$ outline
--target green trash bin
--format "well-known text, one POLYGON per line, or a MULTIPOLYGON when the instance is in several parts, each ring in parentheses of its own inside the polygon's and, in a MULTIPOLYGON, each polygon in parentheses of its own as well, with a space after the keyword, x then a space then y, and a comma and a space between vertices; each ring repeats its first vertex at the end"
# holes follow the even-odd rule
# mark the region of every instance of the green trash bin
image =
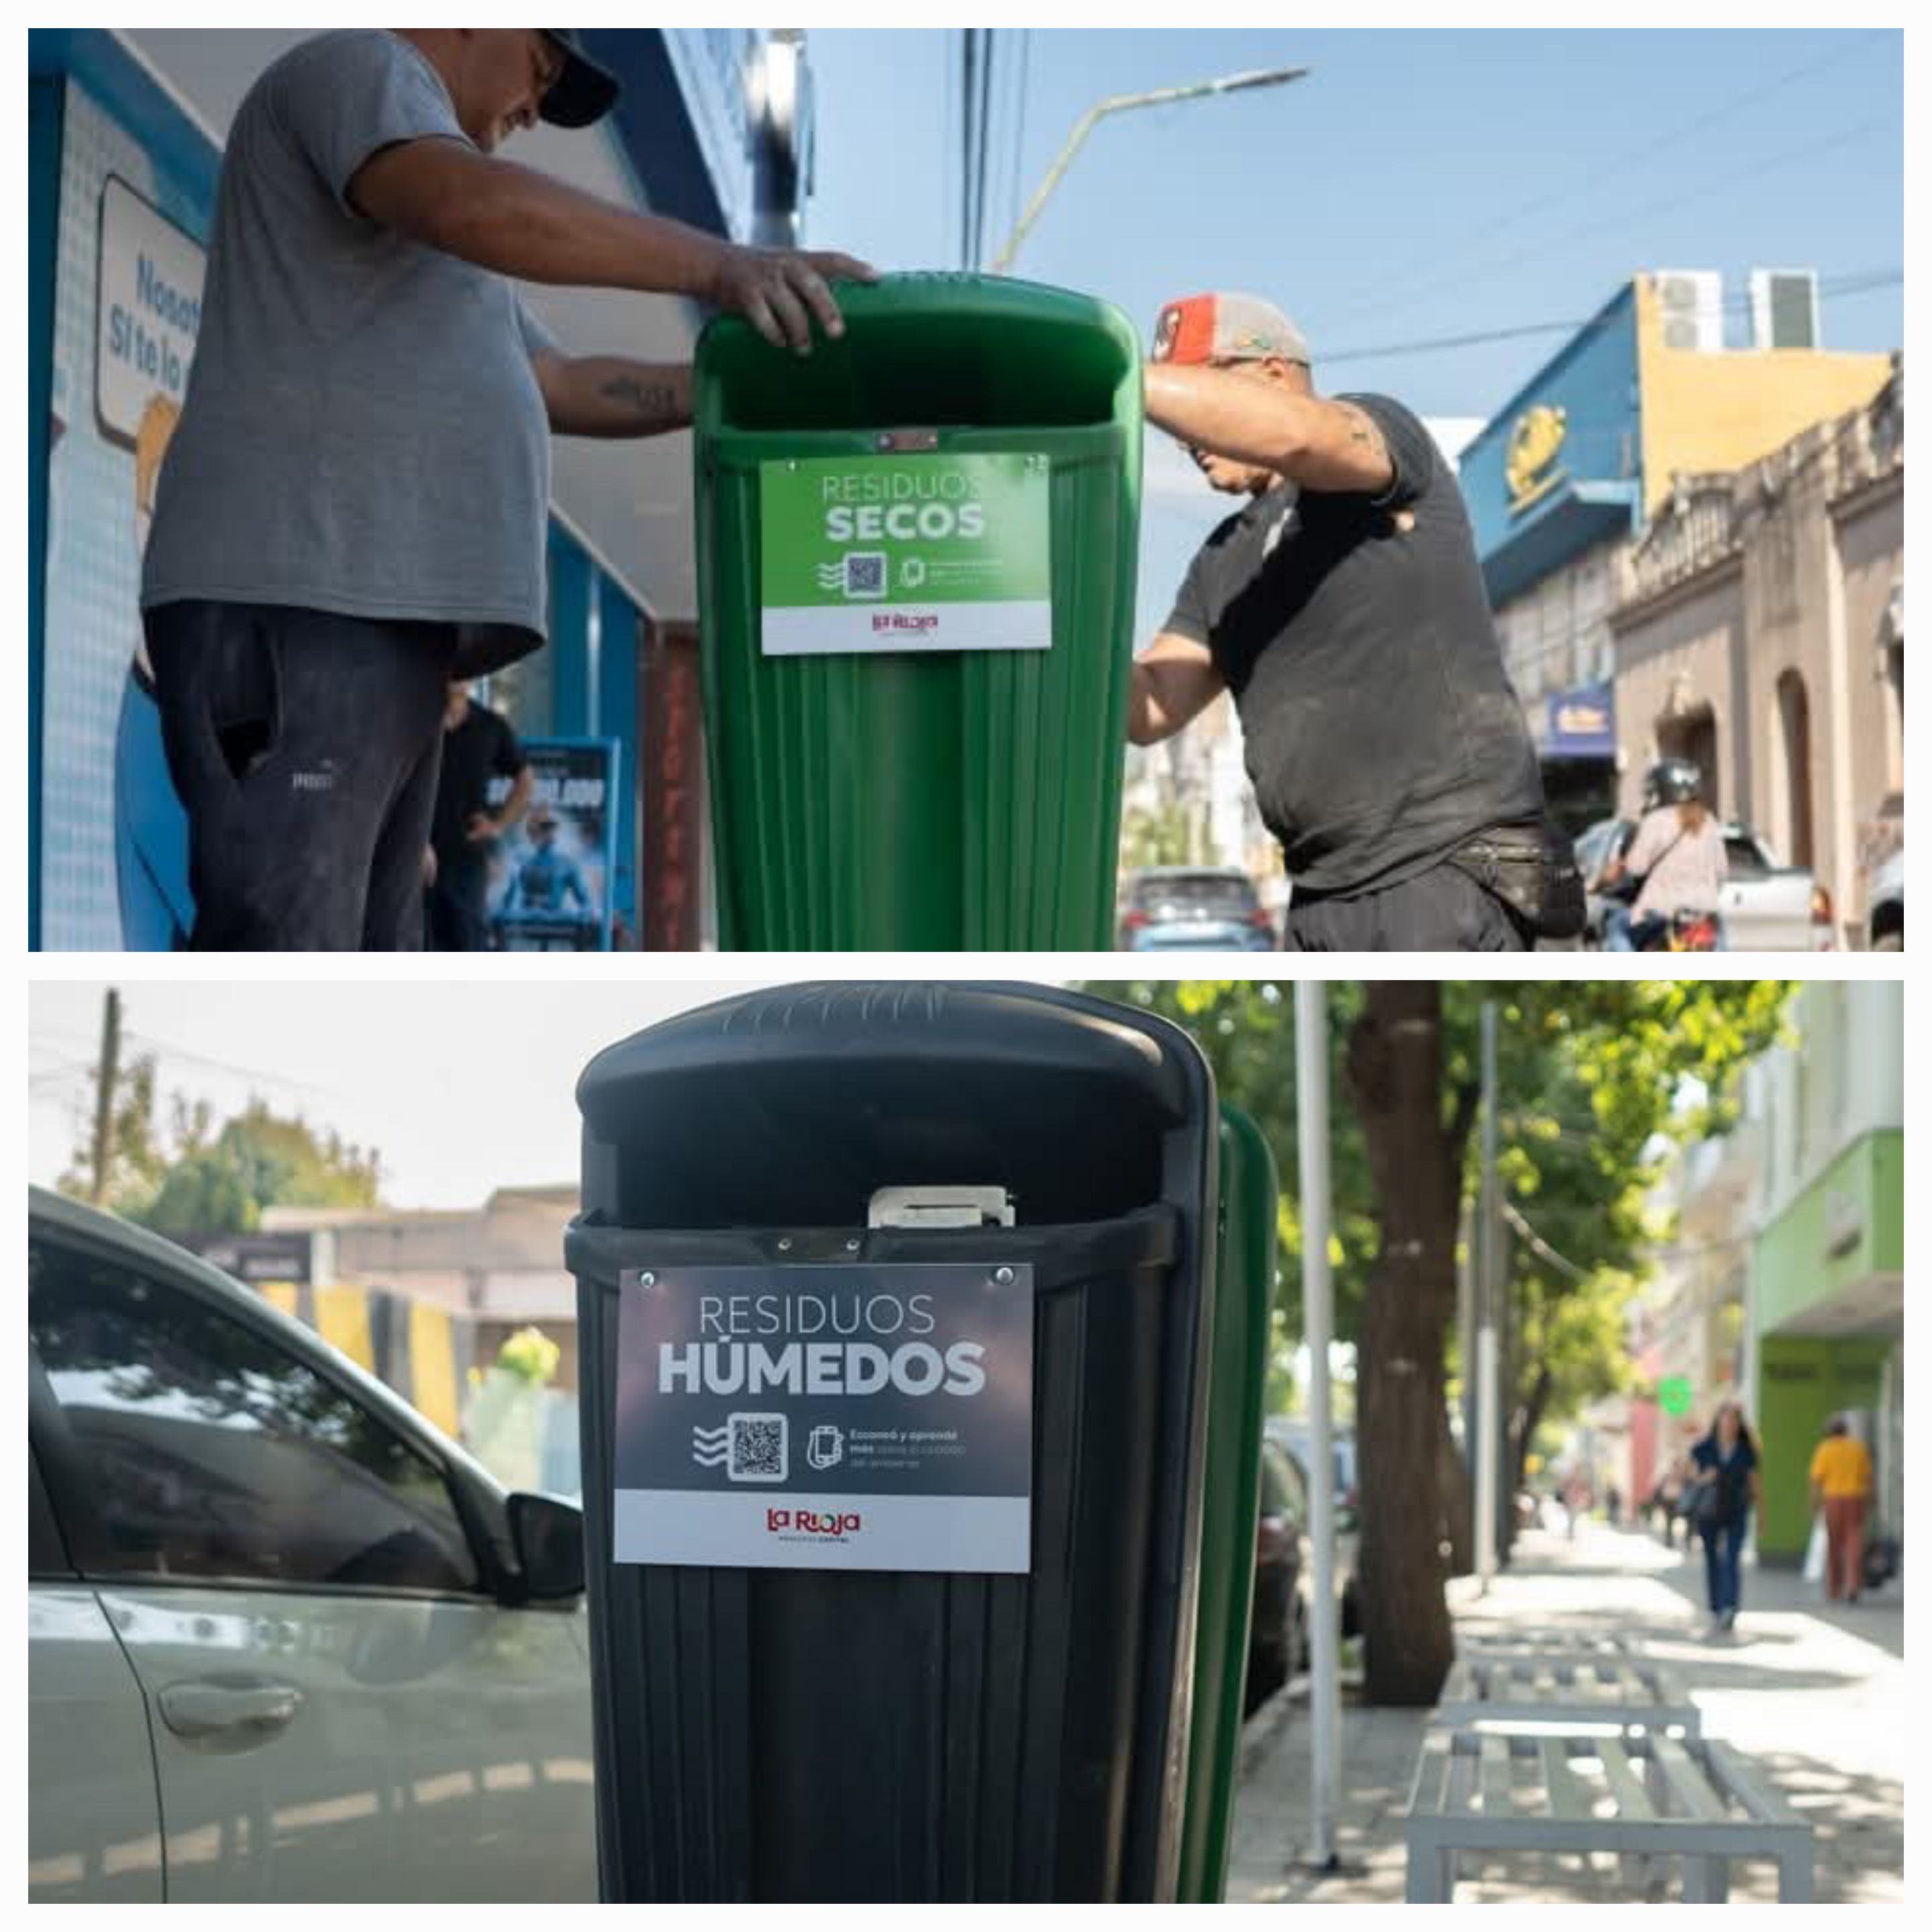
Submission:
POLYGON ((694 400, 701 650, 721 944, 739 950, 1094 950, 1111 946, 1122 762, 1136 580, 1142 398, 1140 344, 1119 310, 1077 293, 995 278, 910 274, 838 289, 847 333, 803 357, 771 346, 737 318, 715 320, 699 342, 694 400))
POLYGON ((1177 1897, 1181 1903, 1217 1904, 1224 1895, 1249 1643, 1270 1308, 1276 1264, 1277 1174, 1271 1154, 1256 1124, 1238 1107, 1221 1104, 1216 1280, 1201 1533, 1192 1707, 1186 1802, 1177 1897))

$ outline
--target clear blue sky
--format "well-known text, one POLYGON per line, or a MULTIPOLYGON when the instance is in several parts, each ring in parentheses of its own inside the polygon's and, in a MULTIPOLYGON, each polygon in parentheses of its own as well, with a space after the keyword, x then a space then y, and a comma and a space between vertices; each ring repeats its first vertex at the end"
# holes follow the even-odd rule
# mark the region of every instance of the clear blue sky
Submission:
MULTIPOLYGON (((1000 31, 996 33, 988 250, 995 248, 1082 112, 1100 98, 1265 67, 1309 66, 1310 77, 1282 88, 1135 112, 1102 122, 1058 188, 1012 270, 1119 302, 1144 332, 1165 297, 1220 286, 1274 295, 1307 330, 1331 386, 1385 387, 1426 415, 1486 416, 1564 339, 1562 333, 1457 350, 1359 360, 1349 352, 1591 315, 1636 268, 1718 268, 1737 294, 1752 266, 1815 267, 1824 279, 1903 265, 1903 34, 1879 31, 1000 31)), ((868 255, 883 267, 958 266, 958 32, 813 29, 808 38, 820 109, 812 240, 868 255)), ((1824 300, 1827 346, 1889 349, 1901 341, 1903 289, 1824 300)))
MULTIPOLYGON (((1122 306, 1146 338, 1164 299, 1216 287, 1252 290, 1279 300, 1309 333, 1322 387, 1385 390, 1428 416, 1487 417, 1567 340, 1568 328, 1452 350, 1355 352, 1590 317, 1636 269, 1718 268, 1738 330, 1750 268, 1816 268, 1822 279, 1825 346, 1874 350, 1902 345, 1903 284, 1834 297, 1832 280, 1904 265, 1904 45, 1899 31, 1114 31, 1078 29, 995 32, 985 255, 995 253, 1082 112, 1102 98, 1268 68, 1307 66, 1310 76, 1284 87, 1120 114, 1099 124, 1031 231, 1010 272, 1096 293, 1122 306)), ((893 268, 959 267, 960 32, 811 29, 808 43, 818 100, 816 184, 807 236, 893 268)), ((1150 439, 1138 642, 1157 628, 1192 546, 1226 509, 1159 437, 1150 439)))

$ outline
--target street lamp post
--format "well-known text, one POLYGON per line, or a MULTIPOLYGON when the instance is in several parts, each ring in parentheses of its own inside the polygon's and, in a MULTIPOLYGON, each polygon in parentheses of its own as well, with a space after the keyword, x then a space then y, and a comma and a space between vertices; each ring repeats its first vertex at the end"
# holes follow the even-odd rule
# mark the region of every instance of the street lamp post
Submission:
POLYGON ((1306 76, 1310 70, 1306 67, 1256 70, 1190 85, 1109 97, 1088 110, 1076 124, 1065 146, 1036 189, 1016 228, 990 266, 990 273, 1003 273, 1008 268, 1050 195, 1093 128, 1105 116, 1132 109, 1174 104, 1189 100, 1289 82, 1306 76))

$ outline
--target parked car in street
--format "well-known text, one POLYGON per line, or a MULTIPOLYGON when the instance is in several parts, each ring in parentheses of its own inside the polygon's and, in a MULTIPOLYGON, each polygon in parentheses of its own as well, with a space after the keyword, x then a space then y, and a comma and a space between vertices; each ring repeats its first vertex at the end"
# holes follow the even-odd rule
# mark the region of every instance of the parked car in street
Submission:
POLYGON ((1251 1714, 1303 1666, 1306 1657, 1312 1581, 1307 1492, 1301 1468, 1280 1444, 1265 1438, 1262 1443, 1255 1574, 1244 1705, 1244 1718, 1251 1714))
POLYGON ((1123 950, 1208 949, 1271 952, 1279 938, 1274 917, 1263 906, 1253 880, 1238 868, 1160 867, 1147 868, 1130 875, 1120 899, 1117 944, 1123 950))
MULTIPOLYGON (((1726 948, 1735 951, 1814 951, 1833 950, 1838 943, 1831 894, 1806 868, 1781 865, 1763 838, 1751 828, 1734 820, 1723 823, 1728 875, 1720 892, 1719 909, 1726 948)), ((1606 917, 1613 900, 1600 890, 1600 881, 1611 860, 1627 850, 1636 830, 1634 821, 1620 818, 1598 821, 1576 839, 1575 850, 1586 891, 1586 946, 1599 950, 1604 946, 1606 917)))
MULTIPOLYGON (((1305 1429, 1296 1448, 1296 1424, 1283 1418, 1270 1418, 1263 1437, 1255 1581, 1244 1714, 1249 1714, 1292 1676, 1306 1667, 1314 1598, 1305 1429)), ((1355 1586, 1356 1519, 1352 1488, 1353 1438, 1338 1432, 1335 1440, 1336 1465, 1348 1468, 1351 1486, 1346 1498, 1337 1490, 1334 1580, 1342 1635, 1353 1636, 1360 1630, 1355 1586)))
POLYGON ((158 1237, 53 1194, 29 1190, 29 1899, 40 1901, 590 1900, 596 1896, 591 1709, 580 1514, 558 1498, 506 1493, 483 1468, 374 1377, 243 1286, 158 1237))

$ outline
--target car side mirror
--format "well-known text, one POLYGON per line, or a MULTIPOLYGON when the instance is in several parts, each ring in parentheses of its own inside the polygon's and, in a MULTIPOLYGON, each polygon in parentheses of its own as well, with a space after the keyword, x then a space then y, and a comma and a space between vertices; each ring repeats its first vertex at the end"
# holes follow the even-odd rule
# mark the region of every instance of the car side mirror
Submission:
POLYGON ((507 1510, 511 1538, 521 1574, 523 1598, 530 1601, 554 1601, 580 1595, 585 1588, 583 1519, 579 1507, 554 1497, 518 1492, 508 1498, 507 1510))

